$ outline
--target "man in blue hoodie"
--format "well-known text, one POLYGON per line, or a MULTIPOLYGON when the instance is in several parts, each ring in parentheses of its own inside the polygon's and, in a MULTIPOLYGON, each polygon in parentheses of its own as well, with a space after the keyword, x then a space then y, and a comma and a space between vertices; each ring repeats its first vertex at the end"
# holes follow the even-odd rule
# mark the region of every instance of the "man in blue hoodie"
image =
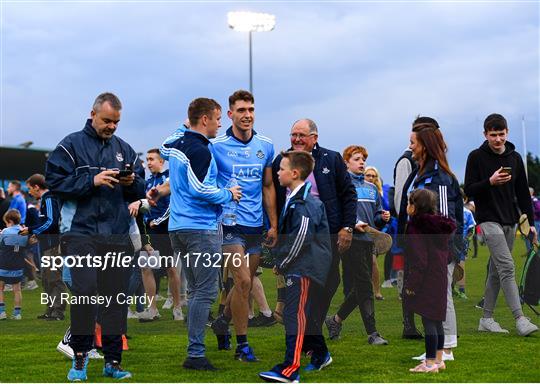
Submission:
POLYGON ((129 232, 131 220, 127 203, 144 197, 144 171, 133 148, 115 134, 120 118, 122 105, 117 96, 111 93, 102 93, 95 99, 90 116, 83 129, 66 136, 50 154, 46 164, 46 182, 51 192, 61 200, 60 220, 61 246, 63 255, 87 257, 85 261, 70 268, 72 297, 77 303, 70 302, 71 334, 70 346, 74 352, 72 367, 67 375, 70 381, 81 381, 87 379, 88 352, 93 348, 93 343, 98 299, 110 299, 107 305, 102 302, 99 308, 105 366, 103 370, 104 376, 120 379, 131 377, 131 373, 123 370, 120 366, 122 354, 122 335, 126 330, 127 307, 120 294, 126 291, 129 268, 121 266, 131 262, 132 247, 130 243, 129 232), (115 257, 118 264, 105 265, 107 255, 115 257))
POLYGON ((240 201, 241 194, 239 185, 228 189, 217 188, 217 166, 209 147, 211 138, 215 138, 221 125, 221 107, 214 99, 199 98, 192 101, 188 109, 188 113, 191 129, 187 130, 175 140, 165 142, 164 146, 168 153, 170 174, 169 185, 171 195, 170 206, 169 233, 175 254, 179 254, 186 272, 186 278, 188 285, 188 356, 182 366, 187 369, 212 371, 216 369, 205 356, 206 351, 204 341, 206 324, 211 306, 217 295, 217 283, 221 254, 221 243, 217 229, 217 222, 220 206, 233 200, 240 201))

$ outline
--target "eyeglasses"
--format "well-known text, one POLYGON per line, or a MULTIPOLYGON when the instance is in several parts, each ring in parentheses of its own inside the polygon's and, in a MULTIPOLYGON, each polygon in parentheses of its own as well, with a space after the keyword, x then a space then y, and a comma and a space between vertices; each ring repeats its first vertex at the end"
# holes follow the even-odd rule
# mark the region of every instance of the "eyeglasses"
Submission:
POLYGON ((293 139, 304 139, 310 136, 316 135, 314 134, 316 133, 311 133, 307 135, 303 134, 292 134, 292 133, 288 136, 293 139))
POLYGON ((365 174, 365 176, 363 177, 368 178, 374 178, 375 180, 376 176, 377 175, 370 174, 365 174))

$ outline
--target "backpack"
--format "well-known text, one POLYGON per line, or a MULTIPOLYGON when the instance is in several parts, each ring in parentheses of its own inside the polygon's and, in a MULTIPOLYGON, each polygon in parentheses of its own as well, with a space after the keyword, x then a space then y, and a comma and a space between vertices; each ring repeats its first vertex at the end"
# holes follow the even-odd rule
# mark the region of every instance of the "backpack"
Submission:
POLYGON ((532 306, 536 306, 540 305, 540 252, 537 246, 534 245, 528 256, 524 266, 519 286, 520 295, 523 300, 533 311, 536 315, 540 316, 540 313, 532 306))

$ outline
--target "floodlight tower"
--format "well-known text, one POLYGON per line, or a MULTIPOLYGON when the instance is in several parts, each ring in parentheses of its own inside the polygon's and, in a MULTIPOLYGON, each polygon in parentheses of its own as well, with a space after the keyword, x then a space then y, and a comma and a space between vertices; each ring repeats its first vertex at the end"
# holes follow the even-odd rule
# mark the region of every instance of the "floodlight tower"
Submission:
POLYGON ((240 11, 241 12, 228 12, 228 24, 231 29, 241 32, 248 32, 249 40, 249 91, 253 94, 253 81, 252 58, 252 32, 265 32, 272 31, 275 26, 275 15, 264 13, 260 13, 240 11))

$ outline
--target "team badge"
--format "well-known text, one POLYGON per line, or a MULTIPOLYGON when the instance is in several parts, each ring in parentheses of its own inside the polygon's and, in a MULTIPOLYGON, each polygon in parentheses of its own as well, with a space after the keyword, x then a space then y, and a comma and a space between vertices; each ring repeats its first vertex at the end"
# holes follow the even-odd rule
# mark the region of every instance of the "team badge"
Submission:
POLYGON ((234 239, 233 238, 233 237, 232 233, 227 233, 225 237, 225 239, 230 240, 234 239))
POLYGON ((330 171, 327 167, 324 167, 322 171, 323 174, 327 174, 331 172, 330 171))
POLYGON ((124 159, 122 153, 118 152, 116 155, 116 158, 118 162, 123 162, 124 159))
POLYGON ((265 154, 261 151, 263 150, 258 150, 260 151, 257 151, 256 155, 259 159, 263 159, 265 156, 265 154))
POLYGON ((288 278, 286 282, 286 285, 289 287, 293 285, 293 282, 291 278, 288 278))

